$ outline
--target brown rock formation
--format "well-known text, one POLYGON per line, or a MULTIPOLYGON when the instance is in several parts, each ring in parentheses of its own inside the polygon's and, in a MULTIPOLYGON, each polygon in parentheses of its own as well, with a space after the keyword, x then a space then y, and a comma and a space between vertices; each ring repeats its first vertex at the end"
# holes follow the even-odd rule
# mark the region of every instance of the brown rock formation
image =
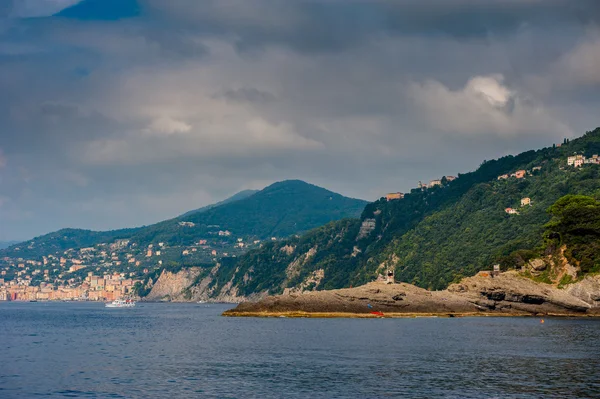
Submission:
POLYGON ((428 291, 409 284, 386 284, 382 282, 375 282, 354 288, 271 296, 254 303, 246 302, 223 314, 227 316, 287 316, 310 317, 378 317, 382 315, 391 317, 428 316, 500 315, 515 316, 540 315, 573 316, 581 316, 600 315, 600 303, 593 298, 600 298, 600 282, 585 281, 574 285, 569 290, 560 289, 548 284, 537 283, 514 272, 507 272, 494 277, 487 273, 481 273, 476 276, 467 278, 443 291, 428 291), (581 298, 588 294, 587 300, 581 298), (586 290, 591 290, 596 293, 590 293, 586 290))

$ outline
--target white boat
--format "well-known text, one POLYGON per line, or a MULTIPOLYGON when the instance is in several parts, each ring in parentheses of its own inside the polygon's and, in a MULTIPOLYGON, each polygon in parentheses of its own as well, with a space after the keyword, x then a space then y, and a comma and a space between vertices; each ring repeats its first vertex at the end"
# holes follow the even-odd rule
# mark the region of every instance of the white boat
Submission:
POLYGON ((111 308, 125 308, 134 307, 135 305, 135 301, 128 299, 117 299, 110 303, 106 303, 104 307, 111 308))

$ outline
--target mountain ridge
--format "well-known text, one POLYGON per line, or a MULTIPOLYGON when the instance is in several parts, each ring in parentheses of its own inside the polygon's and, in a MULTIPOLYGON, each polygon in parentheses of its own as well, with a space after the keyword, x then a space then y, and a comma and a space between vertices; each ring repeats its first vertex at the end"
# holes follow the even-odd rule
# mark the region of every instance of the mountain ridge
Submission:
POLYGON ((243 190, 223 200, 217 202, 194 210, 188 211, 183 214, 178 217, 183 218, 193 214, 203 212, 228 203, 233 202, 244 199, 260 191, 261 190, 253 190, 247 189, 249 190, 243 190))
POLYGON ((12 246, 0 252, 6 256, 23 256, 27 251, 37 257, 70 249, 76 249, 119 240, 130 240, 141 246, 162 242, 180 245, 189 245, 210 234, 225 231, 228 238, 232 233, 264 239, 274 234, 281 237, 311 229, 332 220, 359 214, 368 202, 362 200, 352 199, 300 180, 289 180, 274 183, 261 190, 246 190, 215 204, 187 212, 180 216, 153 224, 134 228, 105 231, 65 228, 12 246), (277 219, 277 223, 271 223, 266 230, 250 223, 258 223, 269 216, 267 212, 277 219), (327 202, 326 198, 332 198, 331 207, 327 202), (215 232, 211 226, 219 226, 215 232), (13 250, 19 246, 19 254, 13 250), (275 213, 274 206, 280 206, 275 213), (233 228, 226 223, 234 224, 233 228))

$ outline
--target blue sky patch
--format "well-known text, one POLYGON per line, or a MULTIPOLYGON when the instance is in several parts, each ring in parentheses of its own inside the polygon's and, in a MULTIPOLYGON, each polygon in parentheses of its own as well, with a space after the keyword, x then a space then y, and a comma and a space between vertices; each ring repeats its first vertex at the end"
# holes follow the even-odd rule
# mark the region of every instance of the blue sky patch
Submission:
POLYGON ((117 20, 126 18, 137 17, 140 13, 140 8, 137 0, 85 0, 77 4, 61 11, 55 16, 85 20, 117 20))

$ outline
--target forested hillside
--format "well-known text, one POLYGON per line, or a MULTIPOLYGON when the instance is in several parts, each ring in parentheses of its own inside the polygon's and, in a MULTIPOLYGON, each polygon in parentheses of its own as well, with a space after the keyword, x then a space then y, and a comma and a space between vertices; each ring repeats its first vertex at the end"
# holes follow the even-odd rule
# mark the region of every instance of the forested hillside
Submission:
POLYGON ((597 198, 579 195, 567 195, 551 206, 548 211, 552 216, 551 221, 545 226, 544 247, 547 252, 553 252, 565 248, 564 255, 570 264, 578 266, 583 273, 600 273, 600 203, 597 198))
POLYGON ((205 211, 193 213, 173 220, 168 220, 139 230, 131 237, 132 241, 142 245, 160 242, 164 242, 170 245, 189 245, 202 238, 220 231, 228 231, 235 237, 249 236, 261 239, 276 237, 286 237, 293 234, 304 232, 332 221, 348 217, 357 217, 368 202, 361 200, 349 198, 299 180, 289 180, 273 184, 258 192, 243 199, 221 205, 205 211))
POLYGON ((348 198, 320 187, 296 179, 275 183, 259 191, 244 191, 222 202, 192 211, 188 212, 181 216, 151 225, 138 228, 100 232, 78 229, 63 229, 8 248, 0 251, 0 256, 39 260, 43 256, 60 254, 67 250, 73 250, 103 244, 109 244, 122 239, 129 240, 127 245, 142 249, 150 245, 160 243, 172 247, 186 247, 198 244, 201 239, 207 242, 204 246, 214 244, 211 248, 216 248, 221 252, 231 252, 235 244, 239 247, 238 239, 242 237, 247 246, 248 241, 281 238, 304 232, 332 221, 348 217, 358 217, 367 203, 363 200, 348 198))
POLYGON ((263 290, 273 293, 298 286, 321 289, 339 288, 369 282, 388 267, 396 269, 396 279, 432 289, 440 289, 459 278, 490 268, 493 263, 500 262, 506 269, 521 251, 540 249, 543 245, 544 226, 552 217, 546 210, 561 197, 568 194, 584 194, 600 198, 600 164, 586 164, 579 168, 567 165, 567 157, 576 152, 589 157, 600 152, 600 128, 580 138, 564 144, 485 162, 476 171, 459 175, 458 179, 430 189, 414 189, 401 200, 387 201, 383 199, 367 205, 360 219, 338 221, 284 242, 270 243, 241 257, 221 281, 233 281, 242 296, 263 290), (518 170, 528 171, 524 178, 497 179, 502 175, 514 173, 518 170), (520 206, 523 198, 530 198, 531 205, 520 206), (515 214, 507 213, 506 208, 514 208, 515 214))
POLYGON ((258 192, 260 190, 243 190, 224 200, 213 204, 208 205, 204 207, 189 211, 181 215, 180 217, 186 217, 195 213, 199 213, 204 212, 222 205, 230 203, 244 199, 258 192))
POLYGON ((50 254, 62 253, 64 251, 75 248, 82 248, 92 246, 104 242, 112 242, 119 239, 126 239, 133 235, 138 229, 126 229, 107 231, 103 232, 80 229, 66 228, 33 239, 22 243, 15 243, 7 248, 0 250, 0 257, 17 257, 29 259, 37 259, 50 254))

